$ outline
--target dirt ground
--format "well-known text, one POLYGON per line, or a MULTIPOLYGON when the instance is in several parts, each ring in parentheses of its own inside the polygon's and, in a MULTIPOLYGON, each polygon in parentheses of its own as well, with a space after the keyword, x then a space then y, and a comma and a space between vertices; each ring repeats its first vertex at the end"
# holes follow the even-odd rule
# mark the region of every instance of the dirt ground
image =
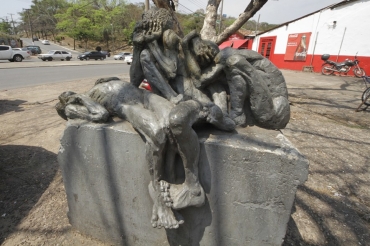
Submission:
MULTIPOLYGON (((287 137, 310 161, 310 170, 307 182, 298 189, 296 201, 283 245, 351 245, 370 245, 370 163, 369 159, 370 141, 370 109, 359 112, 354 111, 359 104, 364 85, 361 79, 333 76, 326 77, 319 74, 298 72, 283 70, 288 85, 292 111, 291 120, 287 127, 282 131, 287 137)), ((63 183, 56 158, 59 146, 59 140, 66 123, 56 113, 53 107, 60 93, 67 90, 82 92, 90 88, 96 78, 80 80, 4 91, 0 92, 0 244, 5 246, 20 245, 108 245, 80 234, 70 226, 66 215, 67 205, 63 183)), ((128 78, 128 74, 123 74, 119 77, 128 78)))

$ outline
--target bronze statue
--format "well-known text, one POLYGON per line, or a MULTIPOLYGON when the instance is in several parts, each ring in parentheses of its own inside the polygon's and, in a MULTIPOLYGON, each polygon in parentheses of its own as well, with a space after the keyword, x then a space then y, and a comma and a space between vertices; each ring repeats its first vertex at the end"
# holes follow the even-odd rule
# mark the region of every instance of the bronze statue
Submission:
POLYGON ((233 131, 236 126, 257 125, 265 128, 276 129, 284 128, 289 121, 290 113, 287 89, 283 75, 270 61, 256 52, 249 50, 237 50, 229 48, 220 51, 215 43, 200 38, 198 34, 194 31, 182 38, 173 31, 173 21, 170 13, 165 9, 152 8, 143 15, 143 20, 137 23, 133 35, 134 48, 132 64, 130 70, 130 82, 125 82, 113 77, 98 80, 92 89, 82 95, 67 91, 61 94, 56 108, 60 116, 67 120, 76 118, 97 122, 107 122, 112 115, 127 120, 146 140, 146 156, 152 178, 149 188, 150 194, 154 204, 151 222, 154 227, 177 228, 183 221, 177 210, 192 206, 202 206, 205 201, 205 194, 198 178, 199 144, 198 137, 192 126, 197 123, 209 123, 222 130, 233 131), (180 154, 185 170, 185 181, 181 184, 174 184, 173 169, 175 153, 180 154), (143 80, 147 79, 153 88, 152 92, 138 88, 143 80), (163 173, 166 167, 172 170, 167 178, 163 173))

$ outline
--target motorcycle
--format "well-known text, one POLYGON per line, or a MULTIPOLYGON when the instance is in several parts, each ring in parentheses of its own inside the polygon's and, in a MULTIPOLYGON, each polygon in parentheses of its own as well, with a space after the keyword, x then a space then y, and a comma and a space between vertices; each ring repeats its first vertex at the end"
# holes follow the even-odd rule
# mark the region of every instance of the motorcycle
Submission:
POLYGON ((348 59, 344 59, 346 60, 342 62, 336 62, 329 60, 330 56, 329 54, 323 54, 321 58, 321 59, 326 62, 322 65, 322 69, 321 71, 323 75, 330 75, 334 73, 334 72, 343 73, 348 73, 351 68, 353 67, 353 72, 355 76, 361 78, 359 77, 365 76, 365 72, 363 68, 359 67, 359 62, 357 59, 357 53, 356 53, 354 61, 348 59))

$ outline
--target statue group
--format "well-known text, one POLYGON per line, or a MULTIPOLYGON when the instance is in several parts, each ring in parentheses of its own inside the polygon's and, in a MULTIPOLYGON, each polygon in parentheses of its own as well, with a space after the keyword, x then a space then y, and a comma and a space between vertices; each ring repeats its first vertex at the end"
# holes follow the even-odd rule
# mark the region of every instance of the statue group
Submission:
POLYGON ((236 127, 257 126, 269 129, 280 129, 285 127, 290 117, 290 111, 286 84, 282 73, 266 58, 251 50, 238 50, 231 48, 220 50, 216 44, 208 40, 204 40, 194 31, 181 38, 173 30, 174 22, 169 10, 153 8, 143 14, 142 20, 136 24, 133 35, 134 50, 129 83, 114 77, 99 79, 87 93, 78 94, 69 91, 62 93, 56 106, 58 114, 65 119, 81 119, 93 122, 107 122, 113 117, 118 117, 131 123, 135 130, 145 139, 146 155, 151 181, 148 187, 153 203, 151 223, 153 227, 175 229, 185 221, 178 210, 191 206, 202 206, 205 201, 205 193, 199 181, 198 168, 200 147, 197 134, 192 126, 203 124, 210 124, 223 131, 233 131, 236 127), (180 156, 186 177, 180 182, 174 169, 175 156, 180 156), (144 78, 151 84, 152 91, 139 88, 144 78))

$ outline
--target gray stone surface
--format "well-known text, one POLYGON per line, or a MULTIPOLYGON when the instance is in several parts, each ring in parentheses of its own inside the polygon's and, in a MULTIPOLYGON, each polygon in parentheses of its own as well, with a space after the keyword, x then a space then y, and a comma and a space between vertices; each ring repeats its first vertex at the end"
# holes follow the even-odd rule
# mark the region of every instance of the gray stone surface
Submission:
POLYGON ((109 124, 97 124, 74 120, 70 120, 62 137, 58 160, 62 170, 69 208, 68 217, 73 227, 82 232, 105 241, 125 245, 280 245, 285 234, 293 203, 297 186, 307 180, 308 170, 308 162, 279 131, 267 130, 257 127, 241 128, 231 134, 213 129, 203 129, 198 132, 201 145, 199 169, 200 181, 206 193, 206 204, 199 208, 190 207, 180 211, 186 222, 176 230, 154 229, 150 223, 152 204, 148 190, 150 178, 145 158, 145 149, 143 140, 133 129, 129 123, 121 121, 109 124))

